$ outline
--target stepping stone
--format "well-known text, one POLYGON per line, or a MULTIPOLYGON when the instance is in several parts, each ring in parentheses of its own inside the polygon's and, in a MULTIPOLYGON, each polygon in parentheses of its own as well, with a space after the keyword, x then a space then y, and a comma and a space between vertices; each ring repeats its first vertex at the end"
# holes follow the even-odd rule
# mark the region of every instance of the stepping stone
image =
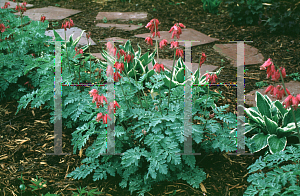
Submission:
POLYGON ((96 20, 103 20, 104 18, 104 17, 108 20, 146 20, 147 18, 147 13, 143 12, 99 12, 97 16, 96 15, 96 20))
POLYGON ((125 39, 118 37, 109 37, 111 38, 107 38, 101 41, 113 41, 119 43, 123 43, 124 46, 127 41, 127 39, 125 39), (124 42, 121 42, 122 41, 124 42))
POLYGON ((121 24, 105 23, 99 23, 95 26, 106 28, 110 28, 115 27, 117 29, 121 29, 126 31, 130 31, 135 30, 143 27, 139 25, 133 25, 121 24))
MULTIPOLYGON (((231 61, 231 64, 235 67, 237 67, 236 58, 237 60, 237 45, 235 44, 215 44, 213 48, 222 55, 226 57, 227 59, 231 61)), ((263 64, 264 62, 264 58, 262 54, 257 51, 259 50, 255 48, 246 44, 245 45, 245 54, 244 52, 245 58, 245 65, 263 64)))
MULTIPOLYGON (((73 34, 73 40, 74 40, 78 37, 79 37, 82 31, 82 29, 75 27, 71 27, 69 30, 67 27, 66 36, 67 40, 69 40, 70 35, 73 34)), ((83 34, 78 43, 76 47, 80 47, 84 46, 88 44, 86 37, 86 32, 83 32, 83 34)), ((64 34, 65 30, 63 29, 57 29, 55 30, 64 40, 65 35, 64 34)), ((53 42, 55 37, 53 31, 53 30, 49 30, 45 32, 45 35, 51 36, 53 38, 52 40, 53 42)), ((96 45, 96 43, 90 38, 89 37, 89 41, 91 45, 96 45)))
MULTIPOLYGON (((48 21, 55 20, 61 20, 65 18, 81 12, 82 11, 77 10, 61 8, 60 7, 48 6, 49 7, 39 8, 35 8, 27 10, 23 15, 24 15, 28 16, 31 20, 40 21, 41 17, 41 15, 44 15, 48 21)), ((19 11, 18 13, 13 13, 16 15, 20 15, 19 11)))
MULTIPOLYGON (((255 95, 256 91, 258 91, 263 95, 265 95, 264 91, 268 88, 266 87, 265 87, 262 89, 254 90, 245 95, 245 103, 249 105, 251 107, 256 107, 255 95)), ((300 82, 298 81, 292 81, 288 83, 285 83, 285 87, 290 91, 291 95, 295 96, 296 95, 300 93, 300 82)), ((276 98, 278 97, 272 97, 270 94, 270 92, 268 92, 267 95, 272 101, 276 101, 277 100, 276 98)), ((282 102, 288 97, 286 96, 284 96, 281 101, 280 99, 279 101, 282 102)), ((277 85, 281 85, 281 83, 276 83, 275 88, 277 85)))
MULTIPOLYGON (((7 9, 10 8, 15 9, 16 5, 17 7, 17 2, 10 1, 4 0, 0 0, 0 10, 2 6, 3 8, 5 4, 5 2, 9 2, 10 4, 7 9)), ((33 5, 31 4, 26 4, 26 8, 28 8, 33 7, 33 5)), ((23 2, 21 4, 19 1, 19 5, 21 6, 23 2)), ((26 13, 28 10, 26 9, 26 13)))
MULTIPOLYGON (((184 46, 184 42, 180 42, 181 41, 187 40, 190 41, 201 41, 199 42, 192 42, 192 46, 202 45, 205 44, 213 42, 219 40, 215 38, 212 38, 200 32, 193 29, 188 28, 186 29, 182 29, 182 33, 180 36, 179 43, 179 45, 184 46)), ((170 45, 171 40, 172 41, 174 41, 175 40, 171 38, 172 34, 172 32, 170 33, 167 31, 160 31, 160 38, 156 37, 152 40, 154 40, 157 38, 160 42, 162 39, 166 39, 170 45)), ((152 35, 149 30, 149 33, 139 34, 134 36, 137 37, 144 38, 152 36, 152 35)), ((177 39, 175 35, 174 37, 177 39)))

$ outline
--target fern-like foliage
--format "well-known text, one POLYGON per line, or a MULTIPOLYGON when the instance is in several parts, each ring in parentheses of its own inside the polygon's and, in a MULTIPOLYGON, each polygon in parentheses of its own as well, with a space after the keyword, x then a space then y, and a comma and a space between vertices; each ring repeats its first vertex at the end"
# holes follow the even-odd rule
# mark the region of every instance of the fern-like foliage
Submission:
POLYGON ((300 158, 300 145, 298 144, 291 146, 287 146, 285 151, 277 152, 279 153, 269 154, 262 159, 261 156, 255 163, 248 167, 249 173, 258 172, 250 175, 247 180, 251 185, 247 189, 244 194, 244 196, 257 195, 255 194, 264 195, 275 195, 273 196, 291 195, 295 196, 300 194, 299 178, 300 170, 300 166, 299 162, 300 158), (292 161, 292 164, 288 164, 280 166, 280 164, 287 161, 292 161), (261 171, 266 168, 273 169, 266 173, 261 171))
MULTIPOLYGON (((116 171, 122 179, 120 186, 123 188, 128 188, 131 193, 136 192, 140 195, 144 195, 155 183, 169 179, 181 179, 186 180, 189 184, 195 188, 199 188, 199 184, 205 179, 205 172, 196 166, 196 158, 192 155, 176 155, 176 153, 183 153, 184 139, 184 124, 183 120, 184 114, 184 87, 181 86, 171 89, 171 100, 169 108, 168 105, 168 89, 164 89, 162 81, 164 76, 158 75, 154 75, 150 78, 150 82, 146 82, 146 86, 156 92, 160 92, 159 96, 152 97, 149 95, 142 97, 142 105, 139 100, 139 96, 143 90, 141 82, 143 82, 143 76, 138 82, 126 77, 115 83, 115 92, 117 100, 121 108, 116 110, 115 116, 117 120, 115 124, 115 153, 125 153, 121 157, 115 156, 100 156, 100 154, 106 152, 106 127, 101 123, 95 123, 94 119, 80 127, 73 133, 72 145, 74 145, 74 153, 85 145, 89 137, 93 134, 99 135, 92 145, 87 148, 86 152, 86 156, 91 158, 96 163, 99 157, 105 165, 102 164, 87 168, 87 167, 78 168, 67 176, 77 179, 86 175, 79 176, 79 172, 85 172, 90 174, 90 169, 94 167, 94 180, 106 178, 107 173, 114 176, 116 171), (157 103, 159 110, 153 109, 157 103), (143 134, 142 129, 146 131, 146 135, 143 134), (95 127, 89 127, 94 123, 95 127), (168 116, 166 110, 169 109, 168 116), (111 162, 111 166, 106 165, 111 162)), ((235 138, 235 134, 232 130, 236 121, 236 115, 229 113, 225 114, 224 112, 227 106, 217 107, 214 101, 211 97, 205 97, 209 100, 198 98, 192 109, 199 113, 206 113, 202 118, 203 124, 196 125, 192 125, 192 131, 193 141, 198 144, 202 144, 204 139, 204 131, 212 134, 208 151, 231 151, 236 150, 235 138), (215 117, 224 123, 219 125, 216 120, 207 118, 209 113, 203 111, 206 102, 207 107, 215 111, 215 117)), ((197 116, 193 112, 195 120, 197 116)))

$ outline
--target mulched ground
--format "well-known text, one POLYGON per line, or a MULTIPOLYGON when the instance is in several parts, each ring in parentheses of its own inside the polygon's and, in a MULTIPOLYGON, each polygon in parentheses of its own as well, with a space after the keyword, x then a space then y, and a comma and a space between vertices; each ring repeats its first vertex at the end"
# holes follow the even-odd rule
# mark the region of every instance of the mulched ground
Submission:
MULTIPOLYGON (((198 0, 185 0, 185 4, 175 5, 173 1, 158 0, 154 1, 149 0, 125 2, 114 1, 101 4, 85 0, 61 1, 35 1, 31 0, 26 2, 32 4, 36 7, 54 6, 59 3, 60 7, 81 10, 82 12, 71 17, 75 25, 92 33, 92 37, 95 42, 110 37, 120 37, 132 40, 132 45, 136 51, 138 42, 144 54, 149 46, 142 39, 131 37, 135 34, 150 32, 145 28, 129 32, 116 29, 99 28, 95 26, 99 21, 94 22, 98 11, 118 11, 122 12, 133 11, 143 11, 148 12, 148 21, 133 21, 132 25, 142 23, 144 27, 152 18, 159 18, 161 31, 168 31, 176 22, 180 22, 187 26, 203 33, 222 40, 214 43, 193 47, 192 58, 192 63, 198 63, 199 57, 203 51, 207 56, 206 64, 221 66, 221 60, 225 60, 222 65, 225 66, 219 78, 219 82, 236 82, 236 68, 232 67, 229 62, 212 48, 214 44, 226 43, 230 40, 252 40, 253 42, 248 44, 258 48, 265 58, 271 58, 277 65, 285 67, 287 74, 299 72, 300 52, 299 48, 300 41, 298 35, 282 35, 274 33, 269 33, 263 25, 243 26, 236 26, 231 23, 225 4, 221 3, 218 16, 204 12, 202 6, 202 2, 198 0)), ((40 195, 48 192, 65 195, 71 195, 73 191, 77 191, 76 187, 97 188, 108 195, 130 195, 128 191, 121 189, 118 185, 121 181, 120 177, 110 177, 106 180, 93 182, 91 174, 84 180, 73 180, 66 177, 66 175, 81 165, 81 161, 85 156, 80 157, 78 153, 74 155, 64 156, 46 156, 45 153, 53 153, 53 125, 49 123, 51 110, 40 108, 31 109, 28 107, 14 116, 18 104, 16 100, 1 102, 1 107, 6 110, 1 127, 0 144, 0 194, 5 195, 21 195, 19 187, 21 183, 18 179, 22 175, 26 186, 32 183, 29 181, 37 175, 47 181, 47 186, 39 192, 35 190, 35 194, 40 195)), ((260 152, 252 156, 227 156, 223 153, 213 153, 207 154, 201 150, 202 156, 196 156, 198 166, 207 173, 207 178, 203 183, 208 195, 237 196, 242 195, 248 186, 247 179, 247 167, 253 163, 264 152, 260 152)), ((177 189, 177 195, 203 195, 201 189, 195 190, 184 181, 166 182, 155 185, 149 195, 167 195, 177 189)), ((245 94, 257 88, 254 84, 259 81, 267 81, 265 71, 258 70, 260 65, 246 66, 247 71, 245 75, 245 94)), ((236 87, 215 87, 211 89, 221 89, 226 99, 218 101, 217 105, 230 104, 229 112, 235 113, 236 109, 236 103, 235 99, 236 87)), ((63 152, 71 153, 73 148, 71 142, 73 129, 63 129, 63 152)), ((169 51, 159 52, 160 58, 173 59, 173 53, 169 51)), ((101 43, 91 47, 91 52, 98 53, 105 44, 101 43)), ((31 191, 27 190, 23 195, 32 195, 31 191)), ((288 77, 284 80, 288 82, 292 79, 288 77)), ((61 27, 62 20, 57 22, 61 25, 55 28, 61 27)), ((93 141, 89 141, 86 146, 90 145, 93 141)), ((51 23, 47 31, 52 29, 51 23)), ((127 23, 119 21, 118 23, 127 23)))

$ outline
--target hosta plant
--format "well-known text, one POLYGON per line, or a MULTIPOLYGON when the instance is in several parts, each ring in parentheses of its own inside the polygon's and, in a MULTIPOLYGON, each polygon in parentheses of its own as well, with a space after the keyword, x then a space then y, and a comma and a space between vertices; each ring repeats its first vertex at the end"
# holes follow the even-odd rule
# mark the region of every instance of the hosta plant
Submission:
POLYGON ((249 119, 245 125, 246 133, 250 132, 254 133, 253 137, 249 141, 249 149, 254 152, 259 151, 268 146, 271 153, 275 153, 281 151, 283 151, 287 144, 287 137, 292 136, 297 136, 300 143, 300 134, 299 130, 300 124, 300 109, 297 110, 300 100, 300 94, 293 96, 287 88, 285 88, 284 78, 286 77, 285 68, 279 68, 274 64, 270 58, 260 67, 261 71, 267 69, 267 78, 271 77, 273 81, 277 81, 281 78, 283 86, 279 85, 275 86, 271 85, 266 88, 265 93, 270 92, 272 96, 276 96, 280 100, 285 95, 289 95, 282 103, 279 101, 272 102, 267 95, 264 96, 257 91, 256 94, 256 106, 258 107, 245 108, 245 111, 249 119))
POLYGON ((273 154, 269 154, 262 159, 261 155, 256 161, 256 162, 248 167, 249 173, 253 173, 248 177, 247 181, 251 184, 243 194, 245 196, 261 195, 284 196, 295 196, 300 195, 300 186, 299 182, 300 168, 299 160, 300 154, 300 144, 295 144, 295 145, 287 147, 285 151, 278 152, 273 154), (269 170, 268 173, 264 171, 269 170))
MULTIPOLYGON (((287 137, 292 136, 296 136, 296 127, 293 119, 292 114, 291 108, 287 109, 284 108, 281 102, 277 100, 272 102, 267 95, 263 95, 257 91, 256 96, 257 107, 245 108, 245 113, 250 118, 246 120, 245 129, 245 134, 249 132, 254 134, 249 141, 249 149, 253 152, 257 152, 265 148, 265 147, 269 147, 270 153, 275 153, 284 150, 287 144, 287 137)), ((298 128, 300 125, 300 110, 296 110, 295 112, 298 128)))

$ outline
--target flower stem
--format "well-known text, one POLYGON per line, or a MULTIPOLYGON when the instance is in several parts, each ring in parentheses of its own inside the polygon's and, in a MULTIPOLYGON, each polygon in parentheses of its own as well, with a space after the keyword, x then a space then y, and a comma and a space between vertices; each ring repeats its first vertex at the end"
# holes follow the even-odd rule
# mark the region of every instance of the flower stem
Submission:
MULTIPOLYGON (((170 94, 171 85, 173 73, 175 64, 175 61, 176 49, 174 49, 174 56, 172 69, 171 74, 170 82, 169 86, 168 101, 168 109, 169 109, 170 94)), ((168 110, 167 111, 167 116, 168 114, 168 110)))
MULTIPOLYGON (((210 92, 209 87, 210 87, 208 83, 208 91, 207 96, 208 96, 206 100, 204 111, 204 113, 205 113, 207 105, 207 101, 209 97, 209 90, 210 92)), ((204 128, 206 127, 207 121, 205 114, 204 116, 206 120, 204 128)))

